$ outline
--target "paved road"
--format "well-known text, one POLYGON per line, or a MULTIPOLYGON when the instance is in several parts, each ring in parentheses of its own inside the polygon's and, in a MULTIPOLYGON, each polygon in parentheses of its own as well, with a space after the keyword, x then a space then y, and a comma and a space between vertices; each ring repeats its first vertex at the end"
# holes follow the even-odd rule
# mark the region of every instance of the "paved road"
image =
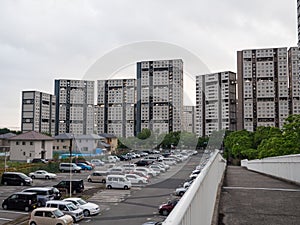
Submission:
POLYGON ((227 166, 226 175, 222 190, 219 208, 219 225, 283 225, 300 225, 300 187, 286 182, 253 172, 252 172, 240 167, 227 166))
POLYGON ((125 196, 125 200, 121 202, 111 205, 109 210, 103 212, 101 216, 95 218, 88 224, 95 225, 115 225, 116 223, 121 224, 139 225, 149 220, 161 221, 165 217, 158 215, 158 206, 163 203, 168 201, 169 199, 174 198, 173 193, 176 187, 177 187, 183 183, 191 172, 200 161, 200 156, 196 157, 193 157, 175 174, 167 179, 145 187, 141 189, 135 189, 127 196, 125 196))

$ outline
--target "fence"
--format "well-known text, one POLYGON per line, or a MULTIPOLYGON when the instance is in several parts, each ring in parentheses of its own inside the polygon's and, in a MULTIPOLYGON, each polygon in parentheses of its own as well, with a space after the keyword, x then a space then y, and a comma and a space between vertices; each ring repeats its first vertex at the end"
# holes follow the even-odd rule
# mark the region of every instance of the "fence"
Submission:
POLYGON ((300 154, 296 154, 298 155, 291 155, 267 158, 248 161, 249 160, 242 160, 241 162, 241 166, 245 167, 250 170, 262 173, 283 179, 294 182, 300 184, 300 154))
POLYGON ((223 158, 218 151, 215 151, 202 171, 184 195, 170 214, 163 223, 163 225, 211 225, 214 213, 215 205, 220 183, 222 179, 226 166, 226 162, 223 158))

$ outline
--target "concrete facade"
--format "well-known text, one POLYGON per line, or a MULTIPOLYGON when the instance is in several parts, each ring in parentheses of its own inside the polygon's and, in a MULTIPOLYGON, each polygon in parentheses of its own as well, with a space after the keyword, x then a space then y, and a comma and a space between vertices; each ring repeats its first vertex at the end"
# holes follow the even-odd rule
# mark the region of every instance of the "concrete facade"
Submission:
POLYGON ((238 129, 245 129, 249 131, 255 131, 258 126, 270 126, 282 128, 284 121, 289 116, 289 84, 287 48, 270 48, 268 49, 258 49, 242 50, 237 53, 238 77, 238 129))
POLYGON ((60 80, 55 80, 56 109, 56 113, 57 117, 56 121, 55 132, 56 135, 64 133, 83 134, 90 134, 94 133, 94 81, 78 80, 70 80, 62 79, 60 80))
POLYGON ((34 159, 34 158, 51 159, 53 158, 53 143, 54 139, 51 137, 38 133, 34 131, 30 131, 16 136, 9 139, 10 145, 10 160, 13 161, 26 161, 34 159))
POLYGON ((197 136, 210 136, 213 131, 226 130, 236 131, 236 74, 229 71, 224 71, 226 72, 215 73, 196 76, 196 128, 195 128, 197 136))
POLYGON ((136 125, 135 116, 136 94, 136 79, 116 79, 114 80, 97 80, 97 86, 98 90, 97 91, 98 96, 97 101, 97 105, 95 108, 95 114, 97 118, 97 134, 106 133, 113 134, 119 137, 133 137, 135 134, 135 123, 136 125))
POLYGON ((195 133, 195 117, 196 119, 195 112, 195 106, 184 106, 183 109, 182 130, 191 133, 195 133))
POLYGON ((182 131, 183 100, 183 61, 180 59, 175 59, 173 60, 141 61, 137 63, 137 118, 136 116, 137 124, 136 129, 137 133, 141 132, 144 127, 153 131, 158 131, 158 133, 168 133, 174 131, 182 131))
POLYGON ((42 133, 47 133, 53 136, 55 132, 55 128, 56 112, 55 110, 56 106, 56 99, 54 95, 49 94, 37 91, 22 91, 22 101, 21 124, 21 131, 24 132, 30 131, 34 131, 42 133))

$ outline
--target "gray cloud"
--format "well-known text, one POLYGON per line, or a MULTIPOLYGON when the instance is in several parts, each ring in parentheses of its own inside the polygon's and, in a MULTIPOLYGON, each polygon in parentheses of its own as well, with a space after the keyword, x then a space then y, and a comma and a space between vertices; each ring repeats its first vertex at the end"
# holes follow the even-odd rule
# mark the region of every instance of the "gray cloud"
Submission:
POLYGON ((0 127, 12 127, 20 126, 20 94, 22 90, 27 89, 41 90, 49 93, 53 92, 53 78, 69 78, 80 79, 95 61, 110 50, 129 43, 148 40, 162 41, 181 46, 196 54, 212 71, 231 70, 236 71, 236 51, 241 49, 267 47, 294 46, 297 42, 297 35, 296 0, 255 0, 251 1, 229 0, 214 0, 210 1, 198 0, 183 1, 179 0, 152 1, 140 0, 117 0, 107 1, 92 0, 56 1, 52 0, 38 1, 29 0, 25 1, 18 1, 2 0, 0 4, 0 69, 1 81, 0 85, 1 107, 0 127))

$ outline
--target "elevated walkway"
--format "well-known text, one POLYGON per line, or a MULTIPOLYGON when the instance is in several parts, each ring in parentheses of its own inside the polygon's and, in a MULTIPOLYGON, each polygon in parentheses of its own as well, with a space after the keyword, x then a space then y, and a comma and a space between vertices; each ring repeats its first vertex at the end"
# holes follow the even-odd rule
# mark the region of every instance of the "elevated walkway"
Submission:
POLYGON ((219 225, 300 225, 300 187, 268 176, 253 172, 241 167, 228 166, 226 172, 221 194, 219 206, 219 225))

